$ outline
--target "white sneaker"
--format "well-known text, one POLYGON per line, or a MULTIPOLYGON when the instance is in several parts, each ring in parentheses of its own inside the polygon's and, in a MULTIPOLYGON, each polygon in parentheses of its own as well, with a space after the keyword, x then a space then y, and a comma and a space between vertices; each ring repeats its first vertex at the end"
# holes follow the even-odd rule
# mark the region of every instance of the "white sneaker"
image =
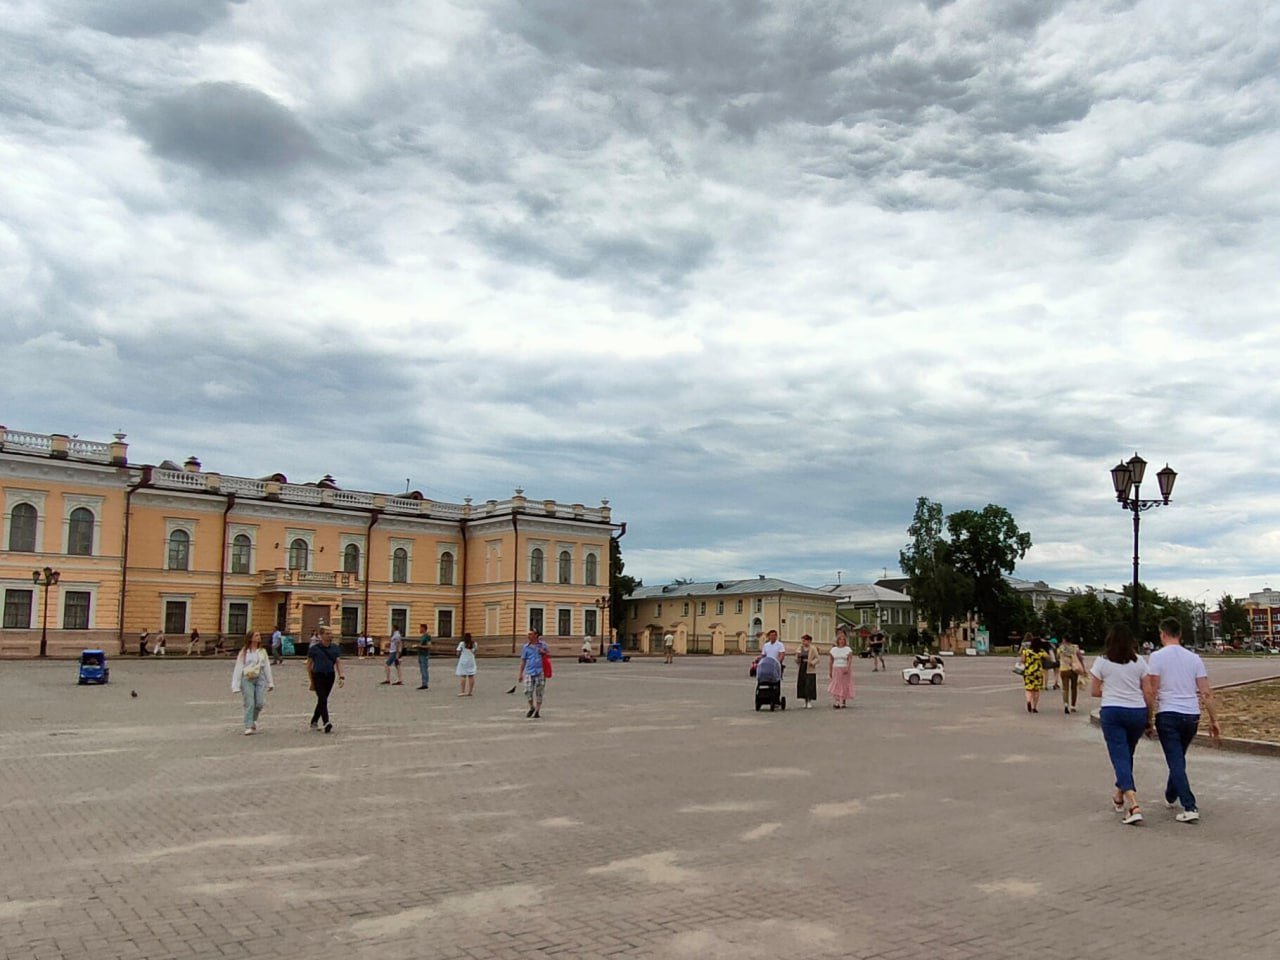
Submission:
POLYGON ((806 709, 811 709, 813 705, 812 701, 806 701, 806 709))
POLYGON ((1178 809, 1180 806, 1180 802, 1177 800, 1170 801, 1166 799, 1164 802, 1167 809, 1178 809))
POLYGON ((1175 821, 1183 823, 1193 823, 1198 822, 1200 818, 1198 811, 1194 810, 1182 811, 1175 816, 1175 821))
POLYGON ((252 735, 255 731, 251 728, 245 728, 244 733, 245 736, 252 735))

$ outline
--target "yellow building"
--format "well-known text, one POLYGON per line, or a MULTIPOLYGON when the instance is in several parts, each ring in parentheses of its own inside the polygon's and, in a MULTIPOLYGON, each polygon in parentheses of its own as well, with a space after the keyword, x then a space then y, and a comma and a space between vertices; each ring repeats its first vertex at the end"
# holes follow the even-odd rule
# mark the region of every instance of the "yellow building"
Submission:
POLYGON ((676 653, 743 653, 758 650, 764 634, 777 629, 781 640, 793 647, 805 633, 824 646, 834 642, 837 598, 826 591, 763 576, 756 579, 677 584, 637 588, 625 601, 625 620, 620 632, 627 646, 643 653, 660 652, 665 634, 673 634, 676 653))
POLYGON ((0 491, 5 503, 0 536, 0 587, 4 602, 0 653, 25 654, 36 652, 44 629, 50 653, 69 654, 94 646, 132 650, 141 631, 166 634, 171 654, 194 628, 208 641, 281 626, 291 635, 304 638, 322 623, 351 638, 362 632, 385 639, 394 629, 411 638, 425 622, 437 638, 473 633, 482 652, 511 652, 529 629, 539 629, 565 652, 581 643, 581 636, 608 634, 609 539, 616 529, 607 500, 598 507, 529 500, 519 488, 507 500, 456 504, 431 501, 414 492, 403 496, 340 489, 329 475, 315 483, 291 484, 282 474, 256 479, 203 471, 199 462, 130 465, 123 434, 108 444, 0 429, 0 491), (48 590, 32 576, 46 567, 60 576, 48 590))

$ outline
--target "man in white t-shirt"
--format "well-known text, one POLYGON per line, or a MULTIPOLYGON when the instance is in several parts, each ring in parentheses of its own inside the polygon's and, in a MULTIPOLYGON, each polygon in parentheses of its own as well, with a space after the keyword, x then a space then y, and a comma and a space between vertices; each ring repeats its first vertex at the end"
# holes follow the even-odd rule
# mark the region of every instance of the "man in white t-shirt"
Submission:
POLYGON ((1210 734, 1216 740, 1221 734, 1216 716, 1212 690, 1202 658, 1181 645, 1181 625, 1176 618, 1166 618, 1160 621, 1161 649, 1150 655, 1148 683, 1151 691, 1152 714, 1147 733, 1155 732, 1159 737, 1169 771, 1165 794, 1166 804, 1171 807, 1180 803, 1182 810, 1174 819, 1186 823, 1198 822, 1199 814, 1186 771, 1186 752, 1197 732, 1202 704, 1210 719, 1210 734))
POLYGON ((776 630, 770 630, 767 634, 766 642, 762 648, 762 655, 772 657, 777 660, 781 666, 784 662, 786 654, 785 646, 778 638, 778 634, 776 630))

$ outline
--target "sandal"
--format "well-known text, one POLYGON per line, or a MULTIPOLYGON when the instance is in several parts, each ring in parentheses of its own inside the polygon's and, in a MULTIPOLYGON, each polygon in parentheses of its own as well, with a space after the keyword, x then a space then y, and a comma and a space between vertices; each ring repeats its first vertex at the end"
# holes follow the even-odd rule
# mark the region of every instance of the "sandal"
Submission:
POLYGON ((1126 816, 1122 819, 1122 823, 1128 825, 1137 825, 1143 823, 1143 817, 1140 806, 1135 804, 1134 806, 1130 807, 1126 816))
POLYGON ((1111 801, 1115 813, 1124 813, 1124 803, 1123 794, 1117 794, 1112 797, 1111 801))

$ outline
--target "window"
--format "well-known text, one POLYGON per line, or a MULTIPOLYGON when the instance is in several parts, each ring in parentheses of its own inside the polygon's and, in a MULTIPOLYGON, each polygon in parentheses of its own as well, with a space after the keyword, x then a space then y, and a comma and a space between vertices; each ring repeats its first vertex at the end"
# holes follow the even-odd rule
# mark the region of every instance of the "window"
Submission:
POLYGON ((392 631, 399 631, 402 637, 406 635, 407 631, 408 615, 408 608, 402 607, 393 607, 390 611, 390 624, 392 631))
POLYGON ((402 547, 398 547, 393 551, 392 560, 392 582, 397 583, 408 583, 408 551, 402 547))
POLYGON ((596 636, 598 632, 597 610, 593 608, 588 608, 583 610, 584 616, 584 634, 591 636, 596 636))
POLYGON ((309 551, 307 541, 301 538, 297 538, 292 541, 289 548, 288 564, 289 570, 308 571, 309 551))
POLYGON ((538 607, 530 607, 528 613, 528 630, 542 634, 544 627, 544 612, 542 608, 538 607))
POLYGON ((352 574, 358 575, 360 572, 360 547, 356 544, 349 544, 344 548, 343 555, 343 573, 352 574))
POLYGON ((698 607, 698 615, 703 617, 706 613, 706 602, 699 602, 698 607))
POLYGON ((762 598, 756 598, 754 602, 754 613, 762 613, 763 602, 762 598))
POLYGON ((686 601, 682 603, 682 616, 689 616, 689 603, 686 601))
POLYGON ((181 635, 187 633, 187 602, 182 600, 167 600, 165 604, 164 629, 165 634, 176 634, 181 635))
POLYGON ((736 602, 736 606, 735 613, 739 614, 743 613, 743 600, 739 599, 736 602))
POLYGON ((93 552, 93 546, 95 519, 93 512, 85 507, 78 507, 71 512, 69 519, 67 553, 76 556, 91 556, 93 552))
POLYGON ((13 507, 10 518, 9 539, 9 550, 17 552, 36 552, 36 536, 38 515, 35 507, 28 503, 19 503, 13 507))
POLYGON ((442 609, 437 611, 437 627, 436 636, 439 638, 449 638, 453 636, 453 611, 449 609, 442 609))
POLYGON ((662 613, 662 603, 658 601, 655 605, 655 617, 661 617, 662 613))
POLYGON ((83 591, 63 591, 63 629, 88 630, 90 625, 89 619, 90 609, 90 593, 83 591))
POLYGON ((587 554, 584 563, 584 581, 586 585, 593 586, 597 586, 598 576, 598 560, 595 554, 587 554))
POLYGON ((230 565, 232 574, 246 574, 250 573, 252 542, 249 536, 245 534, 237 534, 233 539, 232 544, 230 565))
POLYGON ((452 552, 446 551, 440 555, 439 562, 439 583, 442 585, 453 585, 454 581, 454 557, 452 552))
POLYGON ((170 532, 168 548, 168 570, 188 570, 190 559, 190 535, 186 530, 177 529, 170 532))
POLYGON ((724 603, 723 599, 716 602, 716 615, 723 615, 725 611, 724 603))
POLYGON ((542 583, 544 579, 544 573, 543 569, 544 559, 543 551, 539 548, 535 548, 530 555, 529 581, 535 583, 542 583))
POLYGON ((557 635, 563 637, 572 635, 572 610, 562 608, 557 611, 557 635))
POLYGON ((560 552, 558 559, 558 583, 563 584, 567 584, 571 583, 571 574, 572 560, 570 552, 566 550, 560 552))
POLYGON ((244 602, 233 602, 228 605, 227 632, 233 636, 245 636, 249 631, 249 604, 244 602))
POLYGON ((29 629, 31 625, 31 620, 33 600, 33 591, 28 589, 6 589, 4 594, 3 629, 29 629))
POLYGON ((353 606, 343 606, 341 609, 341 626, 342 636, 347 637, 353 637, 359 635, 359 620, 360 608, 353 606))

